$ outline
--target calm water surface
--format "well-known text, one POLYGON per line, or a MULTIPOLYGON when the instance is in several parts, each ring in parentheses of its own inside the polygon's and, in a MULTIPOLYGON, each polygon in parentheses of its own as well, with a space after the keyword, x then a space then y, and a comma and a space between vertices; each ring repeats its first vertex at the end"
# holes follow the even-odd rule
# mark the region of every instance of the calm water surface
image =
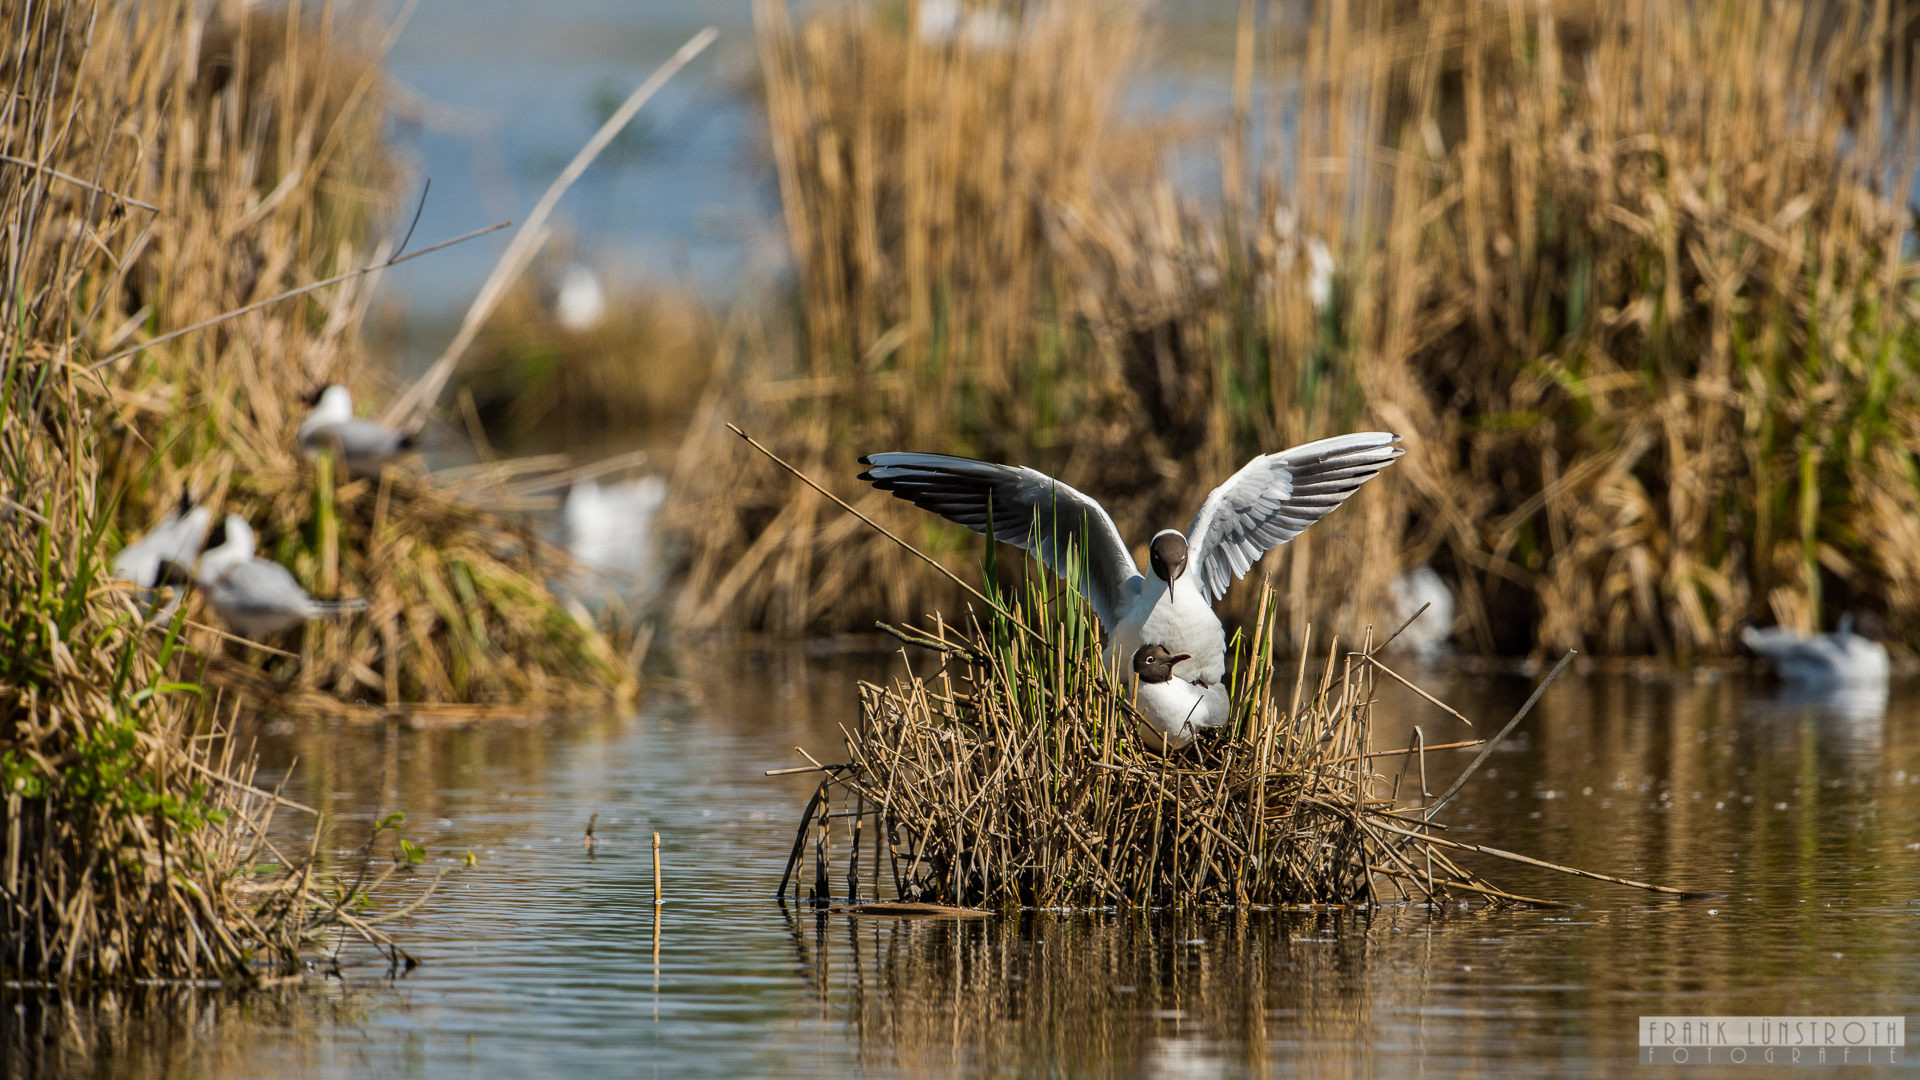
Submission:
MULTIPOLYGON (((1049 912, 958 925, 797 915, 770 901, 808 785, 805 777, 763 778, 761 770, 799 763, 792 746, 832 756, 854 707, 856 678, 886 677, 888 661, 795 653, 686 657, 634 715, 426 730, 282 722, 261 734, 268 762, 290 772, 290 792, 338 821, 325 846, 343 867, 377 815, 399 809, 434 867, 475 855, 399 933, 424 966, 393 981, 366 955, 344 957, 344 978, 267 996, 167 990, 95 1004, 13 994, 6 1040, 10 1073, 57 1075, 294 1076, 1397 1075, 1474 1075, 1497 1069, 1570 1075, 1636 1074, 1634 1018, 1654 1014, 1920 1014, 1920 687, 1896 683, 1888 700, 1797 701, 1757 679, 1567 677, 1449 811, 1466 838, 1580 866, 1728 894, 1723 900, 1679 901, 1483 860, 1468 864, 1518 892, 1578 902, 1575 912, 1392 906, 1372 915, 1049 912), (663 834, 666 890, 657 963, 653 951, 650 838, 663 834), (583 850, 582 829, 597 811, 599 847, 583 850)), ((1508 715, 1531 687, 1522 677, 1467 677, 1438 667, 1425 682, 1486 727, 1508 715)), ((1465 732, 1409 695, 1387 693, 1380 712, 1444 742, 1465 732)), ((1437 767, 1436 789, 1466 763, 1464 752, 1437 767)))

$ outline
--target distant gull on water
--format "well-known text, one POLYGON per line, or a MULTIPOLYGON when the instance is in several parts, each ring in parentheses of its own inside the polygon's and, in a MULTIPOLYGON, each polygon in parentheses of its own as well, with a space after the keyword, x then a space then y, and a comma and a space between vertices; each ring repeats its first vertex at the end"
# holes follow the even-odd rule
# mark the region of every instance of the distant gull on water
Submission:
POLYGON ((1742 632, 1742 641, 1756 653, 1767 658, 1783 682, 1813 685, 1837 683, 1859 684, 1887 682, 1889 675, 1889 657, 1886 648, 1878 642, 1852 632, 1851 614, 1842 617, 1833 634, 1808 635, 1783 627, 1758 628, 1749 626, 1742 632))

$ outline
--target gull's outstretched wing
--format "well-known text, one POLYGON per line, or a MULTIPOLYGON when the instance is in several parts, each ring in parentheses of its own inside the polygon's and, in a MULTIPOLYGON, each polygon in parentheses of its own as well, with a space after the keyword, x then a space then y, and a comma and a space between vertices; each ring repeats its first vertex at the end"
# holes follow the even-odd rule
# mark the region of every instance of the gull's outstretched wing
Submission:
POLYGON ((894 452, 863 456, 859 461, 870 468, 859 477, 907 501, 985 535, 991 522, 993 537, 1027 550, 1054 572, 1064 577, 1068 541, 1078 549, 1083 569, 1079 586, 1105 627, 1112 630, 1120 604, 1137 589, 1138 570, 1112 519, 1097 501, 1035 470, 937 454, 894 452))
POLYGON ((144 588, 151 588, 158 584, 162 563, 170 562, 189 567, 199 554, 211 522, 211 512, 204 507, 190 507, 184 514, 170 513, 146 535, 127 545, 114 559, 111 570, 114 576, 134 582, 144 588))
POLYGON ((1243 576, 1266 551, 1293 538, 1337 507, 1358 488, 1403 454, 1397 434, 1366 432, 1333 437, 1256 458, 1211 493, 1195 517, 1187 536, 1192 566, 1199 571, 1198 583, 1209 602, 1218 602, 1234 579, 1243 576))

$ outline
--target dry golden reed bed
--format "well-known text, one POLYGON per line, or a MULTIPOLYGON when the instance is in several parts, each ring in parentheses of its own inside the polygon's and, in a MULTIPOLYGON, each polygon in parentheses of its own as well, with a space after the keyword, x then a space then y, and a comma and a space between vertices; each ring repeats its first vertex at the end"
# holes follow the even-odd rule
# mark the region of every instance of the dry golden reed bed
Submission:
MULTIPOLYGON (((195 135, 219 145, 224 132, 259 139, 231 152, 270 169, 266 145, 324 146, 284 128, 193 111, 205 68, 186 63, 192 42, 217 50, 220 34, 190 4, 113 5, 0 3, 5 41, 0 81, 13 89, 0 109, 0 213, 8 240, 0 249, 0 417, 0 873, 0 967, 11 979, 102 984, 195 978, 254 983, 296 974, 316 941, 338 948, 350 936, 410 964, 400 949, 361 905, 367 893, 420 860, 405 843, 383 871, 395 821, 374 831, 358 879, 317 874, 310 850, 280 852, 267 837, 276 811, 312 812, 253 785, 253 763, 237 749, 206 690, 180 676, 200 669, 177 624, 150 626, 124 585, 106 580, 107 534, 134 459, 182 444, 206 452, 221 419, 204 417, 199 432, 170 431, 160 448, 146 442, 139 422, 181 402, 150 362, 104 376, 86 367, 177 303, 214 303, 189 284, 222 251, 238 264, 261 252, 270 282, 289 271, 286 246, 261 247, 275 214, 302 192, 289 176, 249 175, 252 199, 222 189, 195 135)), ((300 320, 262 318, 220 332, 225 352, 259 357, 268 349, 325 350, 329 337, 304 331, 300 320)), ((285 63, 242 70, 299 90, 296 55, 314 71, 326 57, 298 22, 285 22, 285 63)), ((265 402, 281 400, 263 368, 209 367, 209 379, 258 370, 265 402)), ((250 483, 244 455, 227 452, 220 484, 250 483)), ((159 459, 135 474, 144 482, 171 465, 159 459)), ((198 281, 215 292, 232 278, 198 281)), ((371 69, 337 67, 348 80, 371 69)))
POLYGON ((646 288, 615 280, 607 283, 607 313, 597 325, 575 331, 557 321, 540 286, 530 279, 508 292, 462 369, 460 381, 489 425, 520 435, 560 429, 623 432, 682 424, 707 384, 716 344, 706 303, 688 287, 646 288))
MULTIPOLYGON (((509 493, 486 475, 465 475, 462 491, 402 463, 376 476, 347 476, 307 459, 295 446, 294 433, 312 392, 335 381, 352 387, 363 411, 386 396, 380 375, 370 369, 358 333, 380 275, 358 276, 90 369, 133 345, 389 257, 406 223, 392 207, 393 175, 382 144, 385 26, 345 8, 166 5, 103 4, 100 17, 117 46, 88 50, 69 130, 53 164, 153 206, 130 216, 114 250, 89 245, 71 253, 86 320, 76 329, 70 355, 89 370, 72 381, 91 407, 104 484, 124 536, 142 533, 184 489, 219 513, 237 512, 254 523, 262 556, 287 564, 305 588, 323 598, 365 597, 372 605, 367 616, 315 622, 274 642, 281 654, 253 652, 193 629, 188 636, 203 652, 228 654, 211 677, 257 701, 330 709, 375 709, 411 703, 590 703, 632 692, 633 680, 590 618, 548 590, 551 559, 530 531, 478 506, 502 504, 509 493)), ((428 441, 464 437, 436 426, 428 441)))
MULTIPOLYGON (((925 38, 883 6, 826 6, 796 23, 781 0, 760 0, 757 13, 772 151, 799 277, 793 340, 738 318, 681 469, 682 519, 693 561, 679 617, 688 625, 828 630, 951 607, 956 595, 875 540, 853 539, 813 495, 750 460, 719 424, 730 419, 957 569, 975 560, 972 538, 855 484, 855 456, 888 448, 951 452, 1039 466, 1104 499, 1127 536, 1186 521, 1195 499, 1251 454, 1347 430, 1385 427, 1407 437, 1408 458, 1335 517, 1269 556, 1287 642, 1298 647, 1309 622, 1351 637, 1386 616, 1393 575, 1431 561, 1459 591, 1456 643, 1475 651, 1727 655, 1744 620, 1827 628, 1846 610, 1879 615, 1896 641, 1920 641, 1920 396, 1908 189, 1917 138, 1905 5, 1329 0, 1302 26, 1242 22, 1217 200, 1175 190, 1154 164, 1172 141, 1115 111, 1143 57, 1136 6, 1084 0, 1032 6, 1005 48, 925 38), (1314 240, 1334 256, 1330 303, 1317 309, 1307 294, 1314 240)), ((1252 615, 1253 590, 1236 591, 1232 615, 1252 615)))

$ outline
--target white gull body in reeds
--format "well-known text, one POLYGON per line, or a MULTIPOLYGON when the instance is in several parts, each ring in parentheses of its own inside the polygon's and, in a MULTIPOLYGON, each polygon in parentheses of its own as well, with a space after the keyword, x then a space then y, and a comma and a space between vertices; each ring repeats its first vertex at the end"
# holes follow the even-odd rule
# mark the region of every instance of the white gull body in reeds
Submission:
POLYGON ((604 573, 637 581, 652 569, 653 521, 666 497, 666 483, 660 476, 648 476, 637 479, 603 486, 592 479, 581 480, 569 489, 562 507, 569 553, 578 561, 604 573))
MULTIPOLYGON (((130 543, 115 556, 111 570, 112 576, 138 586, 141 604, 151 604, 154 590, 162 585, 181 586, 189 581, 188 573, 202 549, 211 523, 211 513, 207 508, 194 506, 184 491, 177 507, 166 515, 146 534, 130 543)), ((177 591, 175 597, 157 613, 163 617, 170 616, 182 598, 177 591)))
POLYGON ((1787 683, 1814 686, 1840 684, 1859 685, 1884 684, 1888 680, 1890 667, 1888 653, 1880 643, 1852 632, 1852 616, 1845 615, 1834 633, 1809 635, 1783 627, 1758 628, 1749 626, 1742 633, 1742 641, 1756 653, 1768 659, 1781 679, 1787 683))
POLYGON ((337 450, 349 472, 371 473, 415 445, 415 436, 389 428, 375 421, 355 417, 350 393, 345 386, 334 384, 321 391, 312 410, 299 426, 297 436, 300 448, 311 457, 322 450, 337 450))
POLYGON ((1396 578, 1393 585, 1395 607, 1400 623, 1413 619, 1394 641, 1393 645, 1426 660, 1437 657, 1445 651, 1452 632, 1455 610, 1454 594, 1444 580, 1429 566, 1423 565, 1396 578))
POLYGON ((1174 674, 1175 665, 1188 659, 1184 654, 1174 654, 1158 644, 1140 647, 1133 655, 1132 666, 1138 681, 1135 704, 1145 722, 1142 733, 1151 747, 1164 752, 1180 749, 1190 744, 1201 730, 1222 726, 1230 720, 1231 706, 1224 686, 1217 683, 1204 687, 1174 674))
POLYGON ((1175 676, 1211 685, 1224 681, 1226 660, 1224 633, 1212 605, 1270 549, 1299 535, 1404 453, 1393 433, 1367 432, 1334 437, 1256 458, 1206 497, 1186 534, 1167 528, 1154 536, 1149 547, 1151 578, 1142 575, 1111 517, 1097 501, 1035 470, 937 454, 886 452, 860 458, 870 468, 860 476, 881 489, 978 532, 1026 549, 1056 574, 1067 577, 1069 541, 1080 554, 1076 584, 1109 634, 1107 662, 1116 668, 1149 642, 1189 656, 1176 669, 1175 676))
POLYGON ((229 513, 210 539, 217 542, 201 557, 195 579, 215 612, 240 635, 257 639, 290 629, 307 620, 366 610, 367 600, 319 601, 310 596, 283 565, 255 557, 255 536, 249 524, 239 516, 229 513))

